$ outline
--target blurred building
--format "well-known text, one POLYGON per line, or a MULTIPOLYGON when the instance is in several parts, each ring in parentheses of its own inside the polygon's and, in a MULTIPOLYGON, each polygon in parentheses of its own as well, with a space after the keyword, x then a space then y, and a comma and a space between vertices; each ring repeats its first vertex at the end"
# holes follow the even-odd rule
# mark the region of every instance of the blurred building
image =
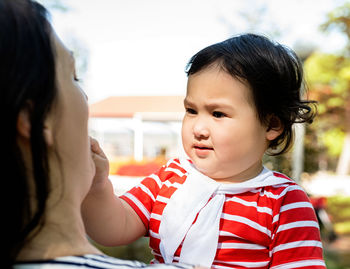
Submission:
POLYGON ((145 158, 154 158, 162 154, 167 158, 181 156, 183 153, 181 142, 181 122, 184 112, 183 100, 185 96, 118 96, 116 97, 111 97, 90 105, 90 134, 98 140, 110 160, 119 157, 133 157, 137 162, 145 158))

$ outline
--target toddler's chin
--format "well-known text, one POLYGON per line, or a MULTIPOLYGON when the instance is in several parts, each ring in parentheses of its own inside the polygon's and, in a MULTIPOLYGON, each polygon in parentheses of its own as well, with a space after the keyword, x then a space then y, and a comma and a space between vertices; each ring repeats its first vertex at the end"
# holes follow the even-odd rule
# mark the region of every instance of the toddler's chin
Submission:
POLYGON ((205 167, 198 166, 195 164, 196 169, 200 172, 206 176, 211 178, 212 177, 212 173, 206 169, 205 168, 205 167))

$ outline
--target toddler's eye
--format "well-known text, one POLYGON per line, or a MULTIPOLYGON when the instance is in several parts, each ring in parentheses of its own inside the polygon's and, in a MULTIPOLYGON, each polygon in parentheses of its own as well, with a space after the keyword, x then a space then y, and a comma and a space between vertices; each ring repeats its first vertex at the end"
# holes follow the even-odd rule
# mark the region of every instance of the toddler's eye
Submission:
POLYGON ((197 113, 194 109, 190 108, 186 108, 186 113, 191 114, 197 114, 197 113))
POLYGON ((221 118, 227 116, 223 113, 218 111, 215 111, 211 114, 216 118, 221 118))

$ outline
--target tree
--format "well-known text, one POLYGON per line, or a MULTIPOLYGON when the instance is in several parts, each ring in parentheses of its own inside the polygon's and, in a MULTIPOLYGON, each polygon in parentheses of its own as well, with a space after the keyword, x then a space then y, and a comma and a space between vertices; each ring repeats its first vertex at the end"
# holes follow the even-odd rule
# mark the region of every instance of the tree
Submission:
POLYGON ((344 133, 344 141, 337 167, 337 174, 348 174, 350 171, 350 2, 336 8, 328 14, 328 20, 320 27, 323 31, 328 32, 336 30, 344 34, 347 40, 347 43, 344 49, 339 55, 321 54, 317 54, 308 60, 308 65, 307 69, 309 82, 312 87, 313 92, 318 99, 320 104, 319 109, 319 113, 323 120, 321 122, 322 128, 326 128, 325 133, 325 137, 331 132, 338 132, 338 134, 344 133), (335 128, 332 129, 327 125, 332 123, 335 128))
POLYGON ((320 26, 321 30, 325 32, 338 31, 342 33, 343 33, 347 40, 347 43, 344 49, 343 54, 349 56, 350 54, 350 2, 346 2, 345 4, 336 8, 332 11, 328 13, 326 22, 320 26))
POLYGON ((309 98, 318 101, 318 118, 310 127, 314 132, 322 135, 310 137, 308 141, 313 147, 319 148, 320 161, 324 161, 326 158, 325 154, 329 155, 327 160, 341 156, 338 162, 337 171, 340 174, 347 174, 349 167, 349 163, 345 157, 347 148, 346 143, 343 148, 343 141, 346 140, 350 131, 350 115, 348 107, 350 106, 350 59, 340 55, 319 53, 315 53, 305 61, 305 70, 310 94, 309 98))

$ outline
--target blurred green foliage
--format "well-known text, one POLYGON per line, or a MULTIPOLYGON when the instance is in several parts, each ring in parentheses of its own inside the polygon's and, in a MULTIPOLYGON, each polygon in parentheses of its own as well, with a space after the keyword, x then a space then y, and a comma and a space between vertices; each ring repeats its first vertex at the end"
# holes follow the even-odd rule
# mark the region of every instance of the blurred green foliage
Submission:
MULTIPOLYGON (((318 101, 320 105, 326 106, 327 110, 322 111, 318 111, 320 117, 328 117, 337 112, 344 113, 344 106, 347 102, 349 97, 349 75, 350 59, 344 56, 332 54, 327 54, 315 52, 306 60, 304 66, 306 75, 306 79, 309 87, 309 97, 318 101)), ((343 118, 339 117, 335 123, 344 124, 343 118)))
POLYGON ((327 200, 327 211, 331 217, 332 221, 334 224, 335 229, 338 234, 346 235, 350 235, 350 197, 346 196, 335 196, 333 197, 329 197, 327 200))
MULTIPOLYGON (((344 236, 350 236, 350 196, 334 196, 332 197, 328 197, 327 202, 327 213, 329 214, 335 229, 337 235, 341 237, 344 236)), ((325 244, 324 250, 327 267, 329 269, 345 269, 350 268, 350 252, 345 250, 339 251, 336 249, 329 248, 325 244)))
POLYGON ((339 254, 332 252, 325 252, 324 258, 325 258, 326 265, 327 269, 349 269, 349 267, 345 262, 345 265, 341 257, 339 257, 339 254))
MULTIPOLYGON (((317 150, 306 149, 306 154, 315 154, 308 157, 306 156, 305 160, 318 160, 323 159, 328 165, 326 169, 335 171, 337 160, 344 149, 343 144, 350 120, 348 115, 347 108, 350 104, 350 59, 342 55, 326 54, 316 52, 309 57, 304 64, 308 89, 309 99, 318 101, 318 114, 313 124, 309 125, 306 140, 306 148, 317 148, 317 150)), ((319 168, 315 164, 305 162, 305 168, 306 172, 313 172, 319 168)))
MULTIPOLYGON (((307 58, 304 65, 309 97, 309 98, 318 101, 318 115, 312 125, 308 126, 308 136, 306 139, 306 154, 311 154, 311 156, 306 156, 305 170, 308 172, 314 172, 314 163, 309 164, 306 160, 316 160, 320 163, 326 163, 328 167, 322 167, 323 169, 332 170, 336 170, 338 160, 340 156, 349 156, 350 148, 344 147, 344 139, 346 135, 350 133, 350 2, 346 1, 344 4, 336 8, 328 13, 326 22, 320 26, 321 30, 325 32, 336 31, 342 33, 347 40, 347 43, 343 50, 332 53, 328 53, 314 52, 311 56, 307 58), (311 148, 318 147, 318 150, 311 150, 311 148)), ((350 160, 346 160, 347 170, 350 171, 350 160)))
POLYGON ((345 135, 344 131, 337 127, 334 128, 329 130, 321 134, 320 134, 319 138, 321 142, 321 143, 325 145, 327 149, 329 154, 336 157, 340 155, 342 150, 344 141, 345 135))
POLYGON ((272 170, 280 172, 290 177, 292 176, 292 165, 291 167, 292 161, 291 162, 292 157, 291 152, 287 152, 282 155, 274 156, 264 155, 263 158, 263 164, 268 168, 272 170))

